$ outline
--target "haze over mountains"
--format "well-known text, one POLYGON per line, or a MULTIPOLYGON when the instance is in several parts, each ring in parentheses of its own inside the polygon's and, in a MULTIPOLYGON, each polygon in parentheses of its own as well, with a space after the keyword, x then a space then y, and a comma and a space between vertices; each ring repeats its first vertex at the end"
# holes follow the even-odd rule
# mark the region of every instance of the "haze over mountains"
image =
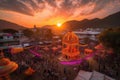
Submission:
POLYGON ((120 27, 120 12, 117 12, 117 13, 110 15, 102 19, 100 19, 96 18, 91 20, 85 19, 81 21, 77 21, 75 20, 66 22, 61 26, 72 29, 86 28, 103 28, 116 27, 120 27))
MULTIPOLYGON (((70 29, 74 30, 82 28, 103 28, 116 27, 120 27, 120 12, 117 12, 117 13, 110 15, 102 19, 100 19, 96 18, 91 20, 85 19, 81 21, 74 20, 68 21, 64 23, 63 23, 62 27, 66 29, 70 29)), ((9 28, 19 30, 20 29, 24 29, 25 27, 14 23, 3 20, 0 20, 0 29, 4 29, 9 28)), ((52 29, 56 27, 55 25, 47 25, 45 26, 44 27, 44 28, 48 28, 52 29)))

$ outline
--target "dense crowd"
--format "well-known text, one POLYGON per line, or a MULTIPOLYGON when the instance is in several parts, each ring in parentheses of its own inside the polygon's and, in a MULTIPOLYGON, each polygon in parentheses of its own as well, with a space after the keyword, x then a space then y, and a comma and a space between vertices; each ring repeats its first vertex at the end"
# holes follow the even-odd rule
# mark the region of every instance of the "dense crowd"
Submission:
MULTIPOLYGON (((97 68, 93 68, 96 64, 91 65, 88 60, 83 60, 81 64, 71 65, 62 65, 58 59, 58 58, 60 55, 61 48, 56 49, 58 50, 53 50, 52 47, 54 46, 50 46, 46 47, 49 49, 45 49, 45 47, 38 47, 40 46, 35 47, 37 46, 25 49, 24 50, 24 51, 20 53, 12 55, 9 57, 11 60, 16 62, 19 66, 19 68, 14 72, 11 75, 12 80, 74 80, 77 75, 79 71, 80 70, 84 70, 89 71, 96 70, 100 72, 104 73, 110 76, 119 80, 120 73, 120 65, 117 60, 114 60, 113 63, 109 62, 111 60, 108 58, 103 58, 99 56, 94 56, 94 58, 93 58, 97 63, 99 66, 97 68), (29 75, 25 74, 25 71, 29 68, 30 68, 34 70, 35 72, 32 73, 32 75, 29 75), (31 53, 30 50, 31 50, 41 55, 42 56, 38 56, 36 55, 31 53)), ((83 49, 81 48, 80 48, 81 50, 83 49)), ((116 57, 115 59, 117 59, 116 57)))
MULTIPOLYGON (((51 49, 48 51, 39 49, 38 52, 39 53, 43 56, 40 56, 42 57, 36 56, 33 54, 29 52, 29 49, 25 50, 25 51, 15 55, 13 55, 11 59, 17 63, 19 64, 19 69, 17 69, 17 71, 13 73, 13 77, 16 76, 17 73, 18 75, 17 74, 18 78, 20 78, 20 80, 73 80, 76 76, 79 70, 78 69, 77 71, 73 69, 76 67, 78 67, 78 65, 76 66, 65 66, 60 64, 56 56, 60 56, 59 55, 57 52, 53 52, 51 49), (25 70, 26 70, 30 67, 34 70, 36 71, 31 75, 28 75, 24 74, 25 70)), ((30 50, 33 50, 34 50, 34 48, 30 48, 30 50)), ((14 78, 13 78, 13 79, 17 80, 14 78)))

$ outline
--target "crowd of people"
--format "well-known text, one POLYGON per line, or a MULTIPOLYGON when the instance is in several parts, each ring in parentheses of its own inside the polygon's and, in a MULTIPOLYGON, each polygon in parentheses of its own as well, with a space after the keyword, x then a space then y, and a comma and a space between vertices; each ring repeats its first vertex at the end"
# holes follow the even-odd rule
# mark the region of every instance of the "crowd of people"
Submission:
MULTIPOLYGON (((14 55, 12 55, 11 60, 16 61, 14 62, 18 63, 19 67, 16 72, 13 73, 13 76, 16 76, 17 73, 19 75, 17 75, 20 79, 21 80, 74 80, 74 79, 79 71, 80 69, 89 70, 88 65, 89 65, 87 61, 83 61, 83 63, 75 65, 70 66, 68 65, 64 65, 60 64, 60 61, 58 59, 59 55, 61 55, 60 50, 61 52, 61 48, 59 48, 56 50, 52 49, 52 46, 50 46, 46 47, 50 49, 45 49, 42 47, 37 47, 39 46, 30 48, 23 50, 25 51, 14 55), (35 72, 31 75, 29 76, 24 73, 29 67, 33 69, 35 72), (34 51, 39 54, 42 56, 38 56, 36 55, 31 53, 30 50, 34 51), (29 79, 26 79, 27 78, 29 79)), ((14 77, 13 79, 15 79, 14 77)))
MULTIPOLYGON (((74 65, 62 65, 58 59, 58 58, 60 54, 61 48, 57 48, 57 50, 52 49, 53 46, 52 45, 50 46, 46 46, 42 47, 38 46, 32 46, 34 47, 24 49, 24 51, 20 53, 12 55, 9 57, 12 61, 16 62, 19 66, 17 70, 11 74, 11 76, 12 80, 74 80, 77 75, 79 71, 79 70, 83 70, 90 71, 94 70, 92 67, 97 64, 94 64, 91 67, 91 65, 88 60, 83 60, 82 63, 74 65), (35 71, 30 75, 25 74, 25 71, 29 68, 30 68, 35 71), (42 56, 38 56, 30 52, 30 50, 34 51, 39 54, 42 56), (48 48, 45 48, 46 47, 48 48)), ((115 62, 116 63, 111 64, 111 62, 106 62, 110 60, 108 58, 104 59, 99 57, 100 56, 94 56, 93 59, 98 62, 99 66, 95 70, 99 70, 98 71, 106 74, 114 78, 117 78, 119 80, 119 66, 120 66, 119 64, 115 62)), ((80 49, 82 49, 81 47, 80 49)), ((116 59, 115 61, 117 61, 116 59)))
MULTIPOLYGON (((29 52, 29 49, 28 49, 24 50, 24 52, 19 53, 15 55, 13 55, 11 59, 17 63, 18 63, 19 67, 16 72, 13 73, 13 76, 16 76, 17 73, 18 75, 17 74, 18 78, 20 78, 20 80, 72 80, 76 77, 77 73, 77 72, 73 69, 79 65, 75 66, 69 66, 61 65, 58 60, 57 57, 54 56, 59 56, 59 54, 51 49, 50 48, 48 52, 48 50, 43 50, 45 49, 38 48, 38 51, 35 51, 42 55, 41 57, 39 56, 37 56, 29 52), (31 75, 27 75, 24 73, 30 66, 35 72, 31 75)), ((33 52, 35 48, 33 47, 34 48, 30 48, 30 50, 33 50, 33 52)), ((15 79, 14 77, 13 79, 15 79)))

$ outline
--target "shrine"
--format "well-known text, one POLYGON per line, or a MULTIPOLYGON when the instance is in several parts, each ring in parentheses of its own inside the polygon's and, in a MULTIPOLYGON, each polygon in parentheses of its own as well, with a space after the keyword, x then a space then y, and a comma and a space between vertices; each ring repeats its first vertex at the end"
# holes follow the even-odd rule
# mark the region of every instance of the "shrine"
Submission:
POLYGON ((64 57, 64 58, 69 59, 77 59, 75 58, 79 57, 80 53, 79 48, 79 39, 77 35, 70 31, 69 33, 68 31, 67 35, 66 33, 62 40, 62 53, 64 57))

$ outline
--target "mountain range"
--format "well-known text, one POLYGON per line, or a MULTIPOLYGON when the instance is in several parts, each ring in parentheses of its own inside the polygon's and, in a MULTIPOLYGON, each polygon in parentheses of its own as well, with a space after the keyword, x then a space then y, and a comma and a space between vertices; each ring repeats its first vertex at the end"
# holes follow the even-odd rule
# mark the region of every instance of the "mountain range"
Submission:
POLYGON ((120 12, 117 12, 117 13, 110 15, 102 19, 96 18, 91 20, 85 19, 81 21, 71 20, 73 21, 68 21, 64 23, 63 23, 62 27, 65 27, 67 29, 72 29, 73 30, 83 28, 107 28, 116 27, 120 27, 120 12))
MULTIPOLYGON (((120 27, 120 12, 116 12, 118 13, 115 13, 106 17, 102 19, 96 18, 90 20, 86 19, 79 21, 75 20, 67 21, 66 22, 62 24, 62 28, 66 29, 75 30, 82 28, 84 29, 85 28, 107 28, 116 27, 120 27)), ((13 29, 17 30, 26 28, 26 27, 19 25, 15 23, 10 22, 5 20, 1 20, 0 18, 0 29, 7 29, 5 28, 13 29)), ((55 30, 56 25, 47 25, 42 27, 47 28, 55 30)))
MULTIPOLYGON (((68 21, 62 24, 62 27, 65 29, 76 30, 82 28, 82 29, 89 28, 109 28, 116 27, 120 27, 120 12, 116 12, 118 13, 115 13, 106 17, 102 19, 96 18, 90 20, 86 19, 80 21, 74 20, 68 21)), ((47 28, 51 28, 54 29, 52 28, 56 26, 54 25, 55 26, 48 25, 50 26, 46 25, 48 26, 43 26, 47 28)))
POLYGON ((0 19, 0 30, 5 29, 15 29, 16 30, 25 29, 26 27, 19 25, 15 23, 4 20, 0 19))

